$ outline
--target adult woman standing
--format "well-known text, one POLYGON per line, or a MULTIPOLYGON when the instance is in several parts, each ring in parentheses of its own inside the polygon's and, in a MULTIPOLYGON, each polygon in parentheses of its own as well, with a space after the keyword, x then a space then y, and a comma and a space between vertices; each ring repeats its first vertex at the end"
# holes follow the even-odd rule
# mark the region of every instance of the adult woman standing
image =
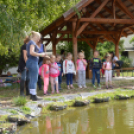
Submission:
MULTIPOLYGON (((45 45, 43 44, 43 40, 41 38, 37 45, 39 46, 39 50, 38 53, 41 53, 46 52, 45 45)), ((39 90, 43 90, 42 89, 41 80, 42 82, 40 75, 38 75, 38 86, 39 90)), ((40 68, 43 62, 43 57, 39 57, 39 63, 38 61, 39 68, 40 68)))
POLYGON ((114 52, 111 52, 111 56, 113 64, 113 67, 112 68, 114 69, 116 65, 115 65, 118 60, 119 60, 117 56, 115 56, 114 52))
POLYGON ((38 53, 39 49, 39 46, 38 48, 37 44, 39 41, 41 37, 40 33, 32 31, 34 32, 30 33, 32 34, 31 39, 28 43, 26 47, 28 59, 26 63, 26 66, 29 71, 29 77, 30 79, 29 86, 31 97, 32 100, 35 101, 39 100, 39 98, 37 98, 36 93, 37 95, 36 91, 36 87, 38 79, 38 72, 39 68, 38 65, 38 61, 39 57, 44 57, 45 55, 45 53, 38 53))
POLYGON ((18 72, 21 74, 20 85, 20 96, 24 96, 24 90, 26 84, 26 95, 29 95, 29 90, 28 85, 29 81, 28 72, 26 68, 27 54, 26 48, 26 44, 30 41, 29 37, 26 37, 24 40, 24 44, 21 48, 20 52, 20 56, 18 68, 18 72))

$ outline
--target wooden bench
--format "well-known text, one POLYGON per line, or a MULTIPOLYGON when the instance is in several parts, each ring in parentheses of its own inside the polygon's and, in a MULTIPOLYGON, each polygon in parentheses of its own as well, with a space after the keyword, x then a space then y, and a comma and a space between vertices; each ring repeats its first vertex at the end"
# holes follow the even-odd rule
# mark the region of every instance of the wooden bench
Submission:
POLYGON ((123 71, 127 71, 128 74, 128 71, 132 71, 132 77, 134 77, 133 73, 134 71, 134 67, 130 67, 126 68, 116 69, 113 70, 117 72, 117 76, 120 76, 120 72, 123 78, 124 76, 123 71))

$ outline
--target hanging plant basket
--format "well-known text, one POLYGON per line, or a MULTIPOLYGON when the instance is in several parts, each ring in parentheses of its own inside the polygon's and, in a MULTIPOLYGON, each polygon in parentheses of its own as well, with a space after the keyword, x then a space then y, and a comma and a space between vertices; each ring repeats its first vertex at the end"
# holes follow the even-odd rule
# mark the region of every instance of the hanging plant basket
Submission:
POLYGON ((23 124, 30 123, 30 119, 29 119, 22 115, 10 115, 10 117, 9 115, 7 119, 9 122, 13 122, 17 123, 18 126, 25 125, 23 124))
POLYGON ((81 100, 76 100, 74 104, 75 107, 79 107, 89 105, 90 101, 91 100, 83 100, 79 101, 81 100))
POLYGON ((126 100, 132 98, 130 97, 126 95, 126 96, 121 95, 117 95, 116 94, 115 99, 120 100, 126 100))
POLYGON ((105 102, 109 102, 109 97, 105 97, 107 98, 94 98, 94 103, 100 103, 105 102))

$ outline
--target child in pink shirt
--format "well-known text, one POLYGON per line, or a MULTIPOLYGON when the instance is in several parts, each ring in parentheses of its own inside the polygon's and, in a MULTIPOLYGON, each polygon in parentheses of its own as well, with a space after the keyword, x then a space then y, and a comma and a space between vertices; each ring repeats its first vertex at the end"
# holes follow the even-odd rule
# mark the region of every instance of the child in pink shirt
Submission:
POLYGON ((45 95, 49 94, 47 93, 49 84, 49 67, 50 61, 50 57, 46 56, 46 58, 45 56, 43 60, 43 64, 39 69, 39 74, 42 78, 44 83, 44 95, 45 95))
POLYGON ((106 84, 106 89, 108 89, 109 88, 108 85, 108 81, 110 85, 110 88, 112 88, 113 88, 112 85, 112 64, 110 55, 109 54, 106 58, 106 62, 103 63, 103 69, 105 70, 106 84))
POLYGON ((52 95, 55 91, 55 84, 56 86, 56 92, 59 93, 58 86, 58 80, 59 72, 59 68, 56 62, 55 63, 56 57, 53 55, 51 55, 50 60, 51 64, 50 62, 50 81, 51 83, 52 95))
POLYGON ((78 79, 78 85, 81 90, 82 87, 86 88, 86 71, 87 61, 84 59, 85 55, 84 57, 84 52, 80 52, 78 55, 79 59, 77 61, 77 65, 78 79))

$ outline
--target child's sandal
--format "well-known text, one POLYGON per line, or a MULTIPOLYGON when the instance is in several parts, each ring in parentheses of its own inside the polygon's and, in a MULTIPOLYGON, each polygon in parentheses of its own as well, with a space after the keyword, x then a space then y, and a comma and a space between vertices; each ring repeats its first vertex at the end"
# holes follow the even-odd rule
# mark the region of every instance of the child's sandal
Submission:
POLYGON ((60 91, 56 91, 58 95, 59 92, 60 91))
POLYGON ((70 90, 70 87, 68 85, 67 89, 70 90))

